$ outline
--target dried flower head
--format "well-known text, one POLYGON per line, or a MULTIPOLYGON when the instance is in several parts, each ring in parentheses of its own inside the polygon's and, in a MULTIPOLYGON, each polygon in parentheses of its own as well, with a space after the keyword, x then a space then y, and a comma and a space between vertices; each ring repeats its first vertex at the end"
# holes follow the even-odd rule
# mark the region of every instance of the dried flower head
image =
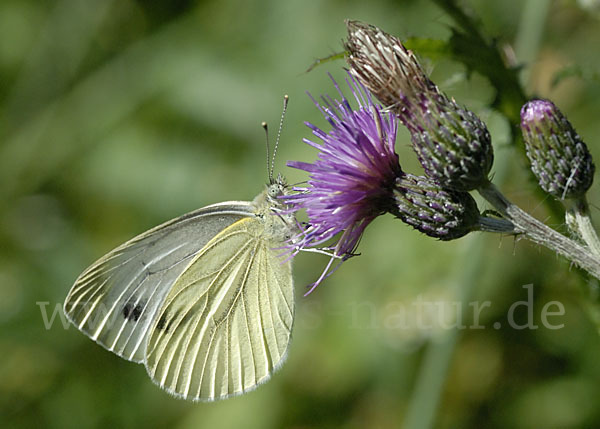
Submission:
POLYGON ((400 40, 371 25, 357 21, 346 20, 348 39, 345 45, 346 49, 349 53, 347 61, 351 68, 352 74, 373 94, 386 106, 397 106, 400 97, 412 98, 423 92, 430 91, 437 91, 437 87, 428 77, 412 52, 404 47, 400 40))
POLYGON ((528 157, 531 163, 531 168, 538 180, 541 187, 548 193, 562 200, 569 198, 575 198, 583 196, 592 184, 595 168, 591 155, 586 145, 568 120, 554 104, 548 100, 537 99, 526 103, 521 109, 521 128, 528 157))
POLYGON ((442 187, 460 191, 469 191, 486 184, 493 161, 493 151, 490 135, 484 123, 472 112, 462 107, 439 90, 424 72, 413 53, 405 48, 400 40, 373 26, 354 21, 347 21, 348 37, 346 48, 349 53, 347 59, 353 75, 392 111, 396 113, 401 121, 411 132, 413 146, 427 175, 438 182, 442 187))

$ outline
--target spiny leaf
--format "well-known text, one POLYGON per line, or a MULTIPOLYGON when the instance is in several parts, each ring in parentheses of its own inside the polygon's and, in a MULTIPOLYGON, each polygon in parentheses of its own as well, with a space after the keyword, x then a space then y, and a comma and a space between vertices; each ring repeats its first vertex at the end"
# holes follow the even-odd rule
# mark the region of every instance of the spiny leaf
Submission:
POLYGON ((304 73, 308 73, 310 72, 317 67, 329 62, 341 59, 344 59, 348 53, 347 51, 341 51, 343 52, 334 53, 328 56, 321 58, 316 59, 307 69, 304 73))
POLYGON ((551 88, 553 89, 557 87, 564 80, 573 77, 575 77, 585 81, 591 81, 600 82, 600 73, 596 71, 593 71, 575 64, 570 65, 566 66, 554 73, 551 83, 551 88))

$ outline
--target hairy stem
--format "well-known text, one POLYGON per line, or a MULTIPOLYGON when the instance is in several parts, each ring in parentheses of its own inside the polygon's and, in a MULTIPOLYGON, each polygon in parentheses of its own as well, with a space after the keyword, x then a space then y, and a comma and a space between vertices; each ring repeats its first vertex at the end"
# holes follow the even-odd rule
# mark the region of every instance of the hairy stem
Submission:
POLYGON ((565 257, 595 277, 600 279, 600 260, 585 248, 574 241, 564 236, 536 219, 508 200, 491 182, 486 182, 488 183, 479 189, 479 193, 502 214, 508 218, 523 235, 532 241, 545 247, 565 257))
POLYGON ((571 206, 567 210, 565 217, 566 217, 566 222, 570 229, 574 232, 586 243, 589 248, 596 256, 600 256, 600 240, 592 224, 591 215, 587 201, 585 197, 583 197, 573 202, 571 206))

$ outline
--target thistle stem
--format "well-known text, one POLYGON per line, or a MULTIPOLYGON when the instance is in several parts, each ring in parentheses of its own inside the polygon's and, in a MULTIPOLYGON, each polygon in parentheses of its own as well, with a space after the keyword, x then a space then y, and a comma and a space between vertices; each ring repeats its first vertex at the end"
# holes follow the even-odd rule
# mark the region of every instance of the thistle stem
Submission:
POLYGON ((567 209, 566 216, 566 222, 570 229, 578 235, 586 243, 589 248, 595 255, 600 256, 600 240, 593 226, 589 209, 589 206, 585 197, 581 197, 573 202, 571 206, 567 209))
POLYGON ((494 208, 508 218, 515 226, 517 230, 530 240, 547 248, 563 256, 589 273, 600 280, 600 259, 585 248, 574 241, 564 236, 536 219, 508 200, 490 181, 477 190, 494 208))

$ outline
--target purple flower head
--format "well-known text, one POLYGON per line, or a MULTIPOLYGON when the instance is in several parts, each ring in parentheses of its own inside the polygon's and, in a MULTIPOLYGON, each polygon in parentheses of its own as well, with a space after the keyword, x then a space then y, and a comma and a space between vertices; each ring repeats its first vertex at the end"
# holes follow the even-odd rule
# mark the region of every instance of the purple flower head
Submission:
POLYGON ((293 188, 300 193, 285 197, 293 212, 305 209, 309 219, 309 226, 291 241, 290 248, 294 253, 304 249, 316 247, 341 233, 335 245, 325 248, 332 251, 332 259, 322 275, 311 290, 325 277, 334 259, 344 260, 352 256, 365 229, 372 220, 391 209, 394 204, 394 187, 396 179, 403 174, 394 147, 397 128, 397 123, 392 113, 381 113, 381 107, 374 104, 368 91, 351 77, 347 82, 358 105, 358 109, 354 110, 335 82, 341 101, 327 96, 322 98, 322 103, 313 100, 333 129, 327 133, 311 123, 306 123, 320 142, 304 139, 305 143, 319 150, 318 159, 312 163, 290 161, 287 165, 311 173, 306 187, 293 188))

